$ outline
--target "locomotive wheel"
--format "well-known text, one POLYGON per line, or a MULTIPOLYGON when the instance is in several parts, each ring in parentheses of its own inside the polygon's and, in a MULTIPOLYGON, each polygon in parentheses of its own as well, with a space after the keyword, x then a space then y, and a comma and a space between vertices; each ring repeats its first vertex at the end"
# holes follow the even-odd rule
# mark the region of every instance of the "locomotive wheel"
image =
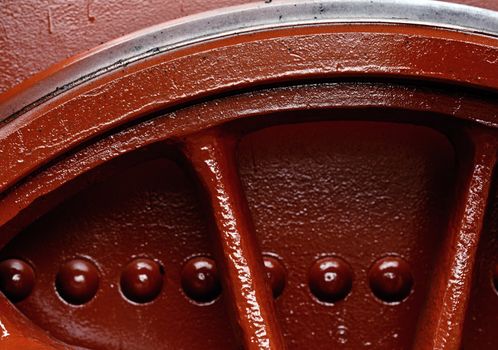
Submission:
POLYGON ((443 2, 358 1, 282 2, 246 6, 191 17, 138 32, 57 65, 1 96, 0 161, 0 289, 0 343, 4 349, 207 349, 323 349, 340 348, 495 349, 497 344, 493 329, 498 321, 497 214, 493 177, 497 151, 498 15, 493 12, 443 2))

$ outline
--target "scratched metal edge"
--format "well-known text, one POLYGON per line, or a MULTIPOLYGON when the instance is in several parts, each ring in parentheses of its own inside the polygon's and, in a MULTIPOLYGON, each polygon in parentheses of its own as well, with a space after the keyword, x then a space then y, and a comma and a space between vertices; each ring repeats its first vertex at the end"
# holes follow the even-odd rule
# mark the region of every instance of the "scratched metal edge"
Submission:
POLYGON ((167 22, 127 35, 67 60, 65 67, 44 78, 42 84, 36 83, 36 74, 31 84, 0 104, 0 123, 4 124, 56 96, 74 87, 91 80, 101 75, 155 55, 204 41, 234 35, 279 28, 307 25, 349 23, 365 23, 406 24, 428 26, 498 37, 498 12, 465 5, 429 0, 309 0, 305 1, 293 0, 283 0, 270 2, 261 2, 219 9, 167 22))

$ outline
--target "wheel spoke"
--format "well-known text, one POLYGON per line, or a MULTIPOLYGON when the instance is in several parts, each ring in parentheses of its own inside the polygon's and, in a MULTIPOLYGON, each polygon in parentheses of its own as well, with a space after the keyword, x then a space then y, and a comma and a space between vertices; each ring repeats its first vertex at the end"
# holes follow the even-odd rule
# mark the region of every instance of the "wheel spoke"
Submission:
POLYGON ((469 135, 474 147, 474 152, 466 164, 465 175, 457 189, 458 193, 454 214, 450 223, 448 235, 436 263, 436 270, 431 290, 419 327, 414 349, 459 349, 462 336, 463 325, 469 297, 477 248, 481 234, 484 217, 496 159, 496 141, 488 135, 472 130, 469 135))
POLYGON ((283 341, 274 311, 272 294, 266 282, 261 255, 253 233, 246 203, 242 193, 234 158, 234 141, 231 137, 212 133, 189 138, 185 143, 185 151, 207 194, 212 211, 217 237, 219 256, 221 261, 224 278, 225 295, 229 297, 233 306, 235 321, 242 335, 246 349, 284 349, 283 341))

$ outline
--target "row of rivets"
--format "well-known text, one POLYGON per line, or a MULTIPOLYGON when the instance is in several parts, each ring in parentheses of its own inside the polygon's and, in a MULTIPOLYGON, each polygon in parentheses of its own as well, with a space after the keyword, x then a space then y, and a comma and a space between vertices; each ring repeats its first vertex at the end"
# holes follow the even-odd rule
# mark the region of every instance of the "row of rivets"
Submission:
MULTIPOLYGON (((331 303, 344 299, 351 292, 353 281, 353 272, 351 266, 340 257, 326 257, 318 260, 310 267, 308 278, 310 290, 318 300, 331 303)), ((398 302, 406 298, 412 290, 413 279, 408 262, 394 255, 378 259, 369 270, 368 279, 371 290, 376 297, 387 302, 398 302)), ((56 290, 67 303, 78 305, 86 303, 94 297, 98 290, 100 277, 97 267, 89 261, 82 259, 74 259, 62 265, 56 277, 56 290)), ((132 261, 124 268, 120 280, 121 291, 126 298, 137 303, 150 302, 160 294, 163 285, 164 269, 152 259, 139 258, 132 261)), ((193 300, 199 303, 207 303, 215 300, 221 294, 221 286, 215 262, 211 258, 195 257, 186 262, 181 273, 181 283, 184 293, 193 300)), ((30 294, 35 284, 35 274, 33 269, 27 262, 17 259, 9 259, 0 263, 0 289, 13 303, 22 300, 30 294)), ((264 265, 274 297, 281 295, 286 283, 286 270, 280 261, 272 256, 264 256, 264 265)), ((498 264, 496 264, 493 273, 493 284, 498 292, 498 264)))
MULTIPOLYGON (((309 274, 309 282, 310 290, 317 299, 324 302, 332 303, 343 299, 351 292, 353 281, 353 272, 351 267, 347 262, 340 258, 336 257, 327 257, 316 261, 310 269, 309 274)), ((376 297, 386 302, 398 302, 403 300, 410 294, 413 284, 413 280, 410 268, 407 262, 400 258, 395 256, 390 256, 379 259, 375 262, 370 269, 368 275, 368 279, 371 290, 376 297)))
MULTIPOLYGON (((97 268, 92 262, 82 259, 73 259, 63 264, 56 275, 56 289, 61 298, 70 304, 79 305, 86 303, 92 299, 98 291, 100 276, 97 268)), ((158 263, 150 259, 140 258, 132 261, 125 267, 121 275, 120 282, 121 291, 126 298, 137 303, 143 303, 150 302, 158 296, 162 288, 164 271, 158 263)), ((201 257, 195 257, 186 262, 181 273, 181 284, 186 295, 193 300, 200 303, 206 303, 215 300, 221 292, 221 286, 215 262, 211 258, 201 257)), ((35 283, 35 274, 33 268, 27 263, 18 259, 9 259, 0 263, 0 288, 9 299, 16 302, 26 298, 31 292, 35 283)), ((272 257, 265 257, 265 265, 275 297, 281 294, 285 284, 285 272, 280 262, 272 257)))
MULTIPOLYGON (((136 303, 147 303, 155 299, 161 292, 163 284, 164 269, 158 263, 150 259, 140 258, 132 261, 123 269, 120 280, 121 291, 126 298, 136 303)), ((76 259, 65 264, 57 276, 57 289, 62 298, 71 304, 81 304, 89 301, 96 293, 98 286, 98 273, 96 267, 84 260, 76 259)), ((182 288, 187 296, 196 301, 202 303, 209 302, 216 299, 221 292, 221 288, 214 260, 203 257, 196 257, 189 260, 184 266, 181 273, 182 288)))
MULTIPOLYGON (((314 263, 309 272, 309 284, 311 292, 320 300, 326 302, 335 302, 346 297, 352 289, 353 272, 349 264, 337 257, 325 257, 314 263)), ((77 305, 86 303, 95 296, 99 285, 99 272, 93 263, 82 259, 75 259, 63 264, 56 277, 56 288, 60 296, 69 303, 77 305)), ((379 299, 390 302, 403 300, 410 292, 413 281, 408 264, 402 259, 395 257, 387 257, 377 261, 372 267, 369 273, 369 281, 373 292, 379 299)), ((121 291, 126 298, 137 303, 150 302, 158 296, 162 288, 164 272, 159 264, 153 260, 141 258, 132 261, 123 270, 120 281, 121 291)), ((184 265, 181 276, 182 287, 186 295, 196 302, 205 303, 215 300, 222 290, 214 260, 203 257, 194 257, 184 265)), ((35 280, 33 268, 25 262, 17 259, 11 259, 0 263, 1 288, 12 301, 22 300, 31 292, 35 280)), ((284 289, 286 277, 286 270, 277 258, 265 256, 264 263, 274 297, 278 297, 284 289)))
MULTIPOLYGON (((89 302, 96 294, 100 283, 100 275, 96 266, 90 261, 83 259, 74 259, 62 264, 56 276, 56 289, 61 298, 70 304, 79 305, 89 302)), ((158 263, 150 259, 140 258, 132 261, 123 269, 120 279, 120 288, 123 295, 131 301, 138 303, 146 303, 155 299, 160 293, 162 289, 164 270, 158 263)), ((181 273, 181 283, 185 294, 194 301, 201 303, 206 303, 214 300, 221 294, 221 286, 215 262, 211 258, 201 257, 194 257, 186 262, 181 273)), ((35 283, 35 274, 33 268, 27 263, 18 259, 9 259, 0 263, 0 289, 10 300, 17 302, 27 297, 31 292, 35 283)))
MULTIPOLYGON (((75 259, 65 263, 60 269, 56 277, 56 288, 58 293, 66 302, 76 305, 80 305, 88 302, 96 295, 99 285, 100 276, 97 267, 89 261, 82 259, 75 259)), ((129 300, 138 303, 146 303, 155 299, 159 294, 162 288, 164 271, 158 263, 150 259, 142 258, 138 258, 126 265, 121 274, 120 281, 120 286, 122 294, 129 300)))

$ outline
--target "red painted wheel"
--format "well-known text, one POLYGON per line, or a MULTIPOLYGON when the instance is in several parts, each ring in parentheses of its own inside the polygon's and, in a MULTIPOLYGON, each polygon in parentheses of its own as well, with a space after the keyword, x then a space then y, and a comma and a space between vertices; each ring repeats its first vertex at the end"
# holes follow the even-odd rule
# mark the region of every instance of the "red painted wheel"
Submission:
POLYGON ((194 18, 141 32, 59 65, 3 96, 0 110, 5 118, 0 133, 0 260, 0 285, 5 295, 0 298, 0 342, 5 349, 89 348, 94 349, 239 349, 414 348, 418 349, 497 348, 493 330, 498 318, 495 191, 492 186, 497 146, 497 102, 498 17, 493 13, 431 2, 414 4, 329 1, 320 4, 301 2, 251 6, 194 18), (363 24, 366 11, 378 20, 363 24))

